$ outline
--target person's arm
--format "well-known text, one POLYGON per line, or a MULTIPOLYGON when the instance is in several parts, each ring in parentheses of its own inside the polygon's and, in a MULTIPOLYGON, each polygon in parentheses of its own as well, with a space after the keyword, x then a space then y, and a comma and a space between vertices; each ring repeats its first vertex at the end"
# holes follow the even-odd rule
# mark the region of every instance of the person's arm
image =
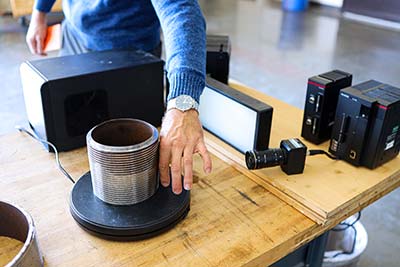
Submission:
MULTIPOLYGON (((169 100, 181 95, 189 95, 198 102, 205 85, 206 38, 205 30, 206 26, 199 6, 196 0, 151 0, 159 18, 164 36, 167 60, 166 65, 170 87, 169 100)), ((193 153, 200 153, 203 160, 203 168, 206 173, 210 172, 212 167, 210 156, 205 145, 202 127, 196 110, 190 110, 183 112, 176 109, 170 109, 164 116, 160 134, 160 179, 163 186, 168 186, 172 177, 172 188, 174 193, 179 194, 182 190, 181 173, 184 172, 184 188, 189 190, 192 186, 193 174, 193 153), (171 178, 169 174, 169 165, 171 165, 171 178)))
POLYGON ((26 37, 26 41, 31 52, 31 53, 36 54, 45 55, 44 50, 43 52, 44 46, 44 41, 46 37, 47 33, 47 22, 46 15, 51 9, 55 1, 56 0, 37 0, 35 2, 33 11, 31 17, 30 23, 26 37))

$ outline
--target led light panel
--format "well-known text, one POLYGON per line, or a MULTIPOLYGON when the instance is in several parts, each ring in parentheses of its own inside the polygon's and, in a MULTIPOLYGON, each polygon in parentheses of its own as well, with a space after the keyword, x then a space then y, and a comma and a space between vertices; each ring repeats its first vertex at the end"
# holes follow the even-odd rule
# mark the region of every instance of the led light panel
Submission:
POLYGON ((241 152, 244 153, 249 150, 264 150, 268 148, 272 118, 273 108, 262 102, 211 78, 207 78, 206 86, 200 99, 200 105, 199 109, 200 117, 203 127, 241 152))

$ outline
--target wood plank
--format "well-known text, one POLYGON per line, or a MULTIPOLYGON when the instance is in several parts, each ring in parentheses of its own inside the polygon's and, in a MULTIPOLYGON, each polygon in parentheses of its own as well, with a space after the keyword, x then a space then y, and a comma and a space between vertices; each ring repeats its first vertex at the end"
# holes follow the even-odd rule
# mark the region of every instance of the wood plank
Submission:
POLYGON ((243 173, 248 177, 255 182, 259 184, 278 197, 314 221, 320 224, 323 224, 325 220, 325 217, 321 216, 309 207, 298 201, 289 194, 270 183, 266 180, 260 177, 251 171, 249 171, 245 165, 244 160, 244 155, 240 153, 232 147, 224 143, 218 138, 209 132, 205 131, 205 138, 209 151, 211 152, 229 164, 233 166, 238 170, 243 173))
MULTIPOLYGON (((234 166, 247 176, 262 185, 270 191, 318 223, 326 223, 328 219, 334 218, 337 214, 352 210, 353 207, 360 207, 378 192, 384 191, 389 192, 398 187, 400 179, 400 156, 393 160, 373 170, 362 167, 355 167, 343 161, 334 161, 322 155, 307 158, 304 174, 288 176, 278 167, 250 171, 245 167, 244 155, 210 134, 206 134, 207 143, 213 152, 234 166)), ((270 147, 279 147, 280 140, 300 136, 302 121, 302 111, 294 107, 245 86, 236 82, 232 82, 233 87, 270 105, 274 108, 270 147)), ((329 141, 317 146, 299 138, 311 149, 321 149, 328 150, 329 141)))
MULTIPOLYGON (((14 17, 18 17, 28 15, 30 15, 32 12, 34 4, 34 0, 10 0, 11 8, 14 17)), ((62 0, 56 0, 51 11, 53 12, 62 11, 62 0)))
MULTIPOLYGON (((203 174, 200 158, 196 157, 194 166, 195 182, 192 192, 191 210, 187 218, 167 233, 147 240, 136 242, 118 242, 103 240, 87 233, 78 226, 69 213, 68 201, 72 184, 58 171, 52 154, 45 151, 40 144, 23 134, 18 133, 0 137, 0 199, 15 203, 29 212, 34 219, 38 234, 38 239, 47 266, 226 266, 266 266, 281 258, 326 230, 313 222, 259 185, 213 155, 213 172, 207 176, 203 174)), ((85 148, 66 153, 61 153, 61 161, 74 178, 78 177, 89 170, 85 148)))

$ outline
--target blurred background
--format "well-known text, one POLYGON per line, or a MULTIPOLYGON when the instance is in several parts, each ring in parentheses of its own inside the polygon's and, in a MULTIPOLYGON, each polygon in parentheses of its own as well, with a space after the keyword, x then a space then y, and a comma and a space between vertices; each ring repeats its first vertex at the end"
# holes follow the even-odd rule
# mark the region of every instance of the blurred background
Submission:
MULTIPOLYGON (((263 0, 199 0, 207 22, 207 33, 212 34, 228 35, 231 41, 232 49, 230 65, 230 78, 238 81, 299 108, 303 109, 307 78, 336 68, 353 74, 353 85, 372 78, 400 88, 400 0, 318 0, 314 1, 294 0, 275 1, 263 0)), ((30 53, 25 42, 25 36, 33 1, 0 0, 0 69, 1 85, 0 108, 0 134, 11 132, 16 124, 25 124, 26 117, 19 75, 19 66, 21 62, 38 58, 30 53)), ((364 210, 361 220, 367 230, 369 238, 368 246, 357 266, 399 266, 400 258, 400 221, 400 190, 398 189, 364 210)), ((49 23, 57 22, 62 19, 59 0, 49 23)), ((57 52, 52 52, 48 56, 57 56, 57 52)))

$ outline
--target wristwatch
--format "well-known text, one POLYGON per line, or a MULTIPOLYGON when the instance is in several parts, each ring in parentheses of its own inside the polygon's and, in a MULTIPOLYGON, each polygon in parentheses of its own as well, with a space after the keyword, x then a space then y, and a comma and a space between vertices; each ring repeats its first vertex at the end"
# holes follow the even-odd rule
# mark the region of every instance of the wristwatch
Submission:
POLYGON ((199 105, 195 99, 188 95, 181 95, 168 101, 167 107, 167 111, 174 108, 182 111, 186 111, 191 109, 195 109, 197 112, 199 108, 199 105))

